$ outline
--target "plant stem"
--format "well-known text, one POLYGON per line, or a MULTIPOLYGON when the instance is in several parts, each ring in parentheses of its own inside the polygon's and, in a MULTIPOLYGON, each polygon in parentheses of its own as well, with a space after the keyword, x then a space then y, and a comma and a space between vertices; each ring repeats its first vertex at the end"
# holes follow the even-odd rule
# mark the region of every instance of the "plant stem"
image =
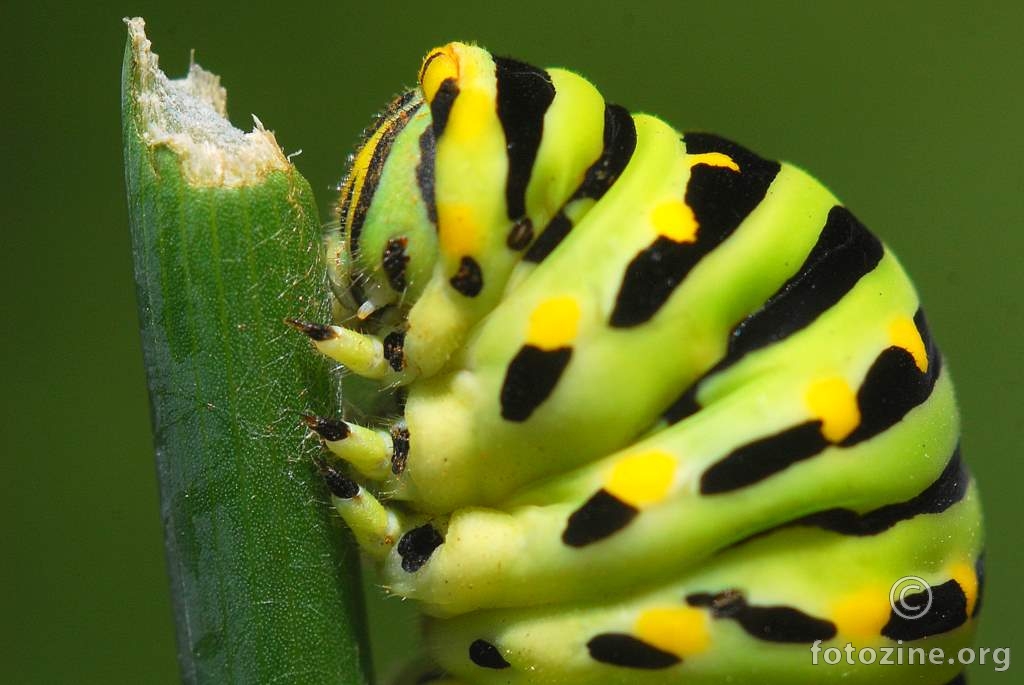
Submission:
POLYGON ((178 631, 179 659, 186 683, 308 683, 361 684, 370 682, 358 561, 339 522, 329 512, 328 497, 311 458, 320 448, 300 427, 299 412, 332 413, 337 399, 330 368, 281 322, 287 316, 326 321, 329 316, 317 214, 309 185, 284 157, 273 138, 260 124, 250 135, 232 128, 224 116, 224 92, 215 76, 196 67, 182 81, 169 81, 159 70, 140 19, 131 20, 122 76, 122 112, 127 189, 144 353, 148 378, 167 555, 178 631))

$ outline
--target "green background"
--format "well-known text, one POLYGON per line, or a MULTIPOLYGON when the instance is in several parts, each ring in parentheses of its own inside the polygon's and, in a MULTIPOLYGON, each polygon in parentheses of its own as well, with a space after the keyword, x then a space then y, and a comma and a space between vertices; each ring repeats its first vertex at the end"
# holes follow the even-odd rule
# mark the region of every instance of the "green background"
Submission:
MULTIPOLYGON (((965 420, 964 447, 980 482, 987 510, 989 581, 979 646, 1015 648, 1024 659, 1021 525, 1024 460, 1017 445, 1021 433, 1024 210, 1023 4, 1006 2, 945 9, 931 3, 767 4, 693 2, 560 4, 522 1, 496 8, 482 2, 321 4, 292 0, 269 9, 248 4, 101 2, 72 6, 48 2, 0 8, 3 55, 0 148, 5 169, 0 214, 3 301, 0 525, 3 531, 2 598, 3 683, 169 683, 177 680, 145 388, 131 273, 119 130, 119 75, 125 36, 122 15, 143 15, 164 69, 182 76, 194 46, 198 62, 223 76, 235 125, 248 128, 255 112, 296 160, 326 208, 359 130, 393 93, 413 82, 423 52, 453 38, 469 40, 540 65, 571 67, 592 79, 611 101, 659 114, 680 128, 715 130, 766 154, 794 161, 824 180, 899 254, 922 292, 932 327, 955 374, 965 420)), ((413 620, 404 613, 377 623, 379 661, 408 653, 413 620)), ((1021 678, 975 667, 973 683, 1011 682, 1021 678)))

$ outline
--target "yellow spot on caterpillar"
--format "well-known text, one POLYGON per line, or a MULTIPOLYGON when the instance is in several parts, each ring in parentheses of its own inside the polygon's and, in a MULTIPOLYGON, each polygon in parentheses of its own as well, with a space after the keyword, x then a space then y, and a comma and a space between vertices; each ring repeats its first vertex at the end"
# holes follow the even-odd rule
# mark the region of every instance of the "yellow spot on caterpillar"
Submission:
POLYGON ((575 339, 581 314, 579 305, 576 299, 570 296, 560 296, 544 300, 530 315, 526 342, 543 350, 549 351, 567 346, 575 339))
POLYGON ((710 152, 691 155, 689 159, 691 168, 698 165, 703 164, 709 166, 727 168, 735 172, 739 172, 740 168, 732 158, 722 153, 716 152, 710 152))
POLYGON ((831 377, 818 380, 809 385, 805 398, 807 405, 814 416, 822 421, 822 434, 829 442, 838 443, 848 436, 859 425, 861 417, 855 394, 848 383, 840 377, 831 377))
POLYGON ((880 638, 882 629, 889 620, 891 608, 889 600, 889 589, 881 585, 871 585, 853 593, 842 596, 833 606, 832 616, 838 632, 848 638, 866 641, 880 638))
POLYGON ((465 256, 471 256, 478 251, 481 237, 478 223, 475 218, 473 209, 470 205, 463 203, 438 202, 437 207, 439 239, 441 249, 449 256, 456 259, 465 256))
POLYGON ((671 454, 657 449, 625 456, 615 463, 608 478, 605 488, 608 492, 624 502, 638 508, 647 505, 657 503, 665 498, 672 485, 678 460, 671 454))
POLYGON ((914 359, 916 365, 922 373, 927 373, 929 362, 926 349, 920 333, 912 319, 908 317, 899 317, 889 325, 889 334, 891 343, 908 351, 914 359))
POLYGON ((692 209, 682 200, 671 200, 655 207, 651 215, 651 220, 658 234, 678 243, 693 243, 697 237, 698 225, 692 209))
POLYGON ((458 64, 450 45, 430 52, 424 60, 419 79, 425 98, 428 103, 432 102, 442 83, 449 78, 458 79, 458 64))
POLYGON ((496 104, 491 94, 478 88, 470 88, 460 92, 452 107, 444 133, 445 137, 450 136, 459 141, 472 141, 478 139, 481 133, 487 130, 487 124, 492 120, 497 121, 496 104))
POLYGON ((642 640, 662 650, 683 656, 704 652, 710 644, 707 615, 701 610, 689 607, 665 607, 646 610, 640 614, 634 627, 635 634, 642 640))
POLYGON ((950 575, 957 583, 963 591, 967 601, 967 616, 971 616, 975 608, 978 597, 978 580, 976 571, 973 565, 961 562, 954 565, 951 570, 950 575))

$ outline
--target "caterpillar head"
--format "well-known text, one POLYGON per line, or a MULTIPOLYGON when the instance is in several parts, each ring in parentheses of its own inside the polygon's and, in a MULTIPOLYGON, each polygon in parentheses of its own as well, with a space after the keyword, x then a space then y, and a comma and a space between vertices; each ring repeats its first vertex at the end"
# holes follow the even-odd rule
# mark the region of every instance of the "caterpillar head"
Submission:
MULTIPOLYGON (((372 122, 343 182, 337 210, 341 233, 332 239, 336 289, 344 292, 342 299, 361 319, 388 304, 413 305, 434 273, 438 260, 438 209, 435 197, 437 141, 446 126, 452 102, 459 90, 460 69, 470 76, 493 58, 481 49, 461 44, 451 44, 431 52, 422 63, 417 87, 398 95, 372 122)), ((478 171, 470 161, 461 171, 470 178, 478 171)), ((495 188, 481 187, 481 192, 492 193, 495 188)), ((462 241, 472 240, 463 230, 462 241)), ((482 180, 495 176, 484 172, 482 180)))
MULTIPOLYGON (((335 289, 346 311, 363 319, 386 305, 401 304, 379 322, 411 331, 410 346, 432 349, 433 354, 419 354, 422 369, 436 370, 460 343, 467 331, 499 301, 516 264, 523 259, 534 264, 558 242, 537 238, 549 222, 566 224, 558 214, 574 191, 586 195, 588 168, 608 142, 604 102, 589 83, 559 70, 546 71, 461 43, 452 43, 429 52, 420 69, 417 87, 395 98, 370 128, 341 189, 338 212, 341 229, 329 245, 336 270, 335 289), (576 153, 564 154, 553 144, 541 146, 542 133, 554 129, 551 141, 577 140, 576 153), (558 83, 565 85, 562 104, 553 103, 558 83), (536 254, 529 250, 536 243, 544 243, 536 254), (418 315, 412 305, 424 302, 418 315)), ((602 187, 609 185, 614 175, 600 159, 595 172, 602 187)))
POLYGON ((342 185, 337 213, 342 231, 330 237, 335 290, 344 306, 363 318, 386 305, 414 300, 431 273, 436 257, 436 214, 433 202, 433 161, 434 139, 429 108, 423 106, 422 92, 418 87, 396 97, 377 118, 368 130, 361 147, 353 157, 349 171, 342 185))

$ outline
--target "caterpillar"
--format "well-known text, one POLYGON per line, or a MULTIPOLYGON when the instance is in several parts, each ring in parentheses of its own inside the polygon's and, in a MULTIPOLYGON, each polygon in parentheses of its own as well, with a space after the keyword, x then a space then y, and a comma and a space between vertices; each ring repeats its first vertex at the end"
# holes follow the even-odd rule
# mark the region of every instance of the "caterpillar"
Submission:
POLYGON ((319 464, 335 506, 365 554, 377 561, 389 592, 417 601, 425 617, 425 640, 433 665, 416 683, 787 683, 964 683, 958 664, 814 664, 811 647, 927 647, 952 653, 971 642, 983 590, 983 553, 979 496, 961 458, 955 392, 913 286, 892 253, 823 185, 793 165, 772 161, 715 134, 678 131, 660 119, 611 104, 585 79, 564 69, 542 69, 453 42, 426 54, 415 87, 394 100, 369 128, 340 188, 338 229, 326 237, 337 323, 289 320, 324 354, 370 384, 391 408, 360 408, 397 417, 381 423, 308 415, 303 419, 327 447, 319 464), (901 613, 891 589, 906 576, 926 584, 900 600, 931 606, 921 618, 901 613))

